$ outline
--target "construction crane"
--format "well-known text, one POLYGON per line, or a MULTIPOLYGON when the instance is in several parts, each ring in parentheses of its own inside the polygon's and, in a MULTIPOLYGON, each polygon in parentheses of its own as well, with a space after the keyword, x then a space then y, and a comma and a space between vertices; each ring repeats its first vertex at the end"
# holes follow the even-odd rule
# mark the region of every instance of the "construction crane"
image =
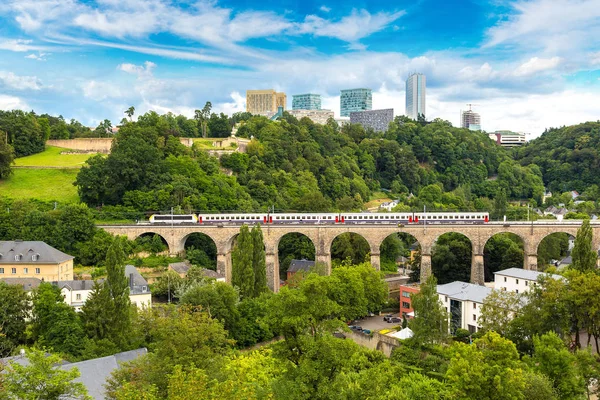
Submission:
POLYGON ((476 104, 468 103, 465 105, 469 106, 469 111, 472 111, 472 106, 479 106, 479 104, 476 104))

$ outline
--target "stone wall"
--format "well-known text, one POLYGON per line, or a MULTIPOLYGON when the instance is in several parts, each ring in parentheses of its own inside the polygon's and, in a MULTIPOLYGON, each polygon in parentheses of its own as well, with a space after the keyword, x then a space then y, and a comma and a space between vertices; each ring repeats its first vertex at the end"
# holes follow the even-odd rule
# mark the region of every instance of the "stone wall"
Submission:
POLYGON ((69 139, 49 140, 45 143, 48 145, 67 149, 82 151, 104 153, 110 153, 111 148, 112 144, 113 138, 78 138, 76 139, 69 139))
POLYGON ((371 350, 380 350, 386 357, 390 357, 393 349, 399 346, 399 340, 395 338, 374 332, 370 335, 359 332, 351 331, 350 333, 344 332, 345 337, 351 340, 358 344, 371 350))

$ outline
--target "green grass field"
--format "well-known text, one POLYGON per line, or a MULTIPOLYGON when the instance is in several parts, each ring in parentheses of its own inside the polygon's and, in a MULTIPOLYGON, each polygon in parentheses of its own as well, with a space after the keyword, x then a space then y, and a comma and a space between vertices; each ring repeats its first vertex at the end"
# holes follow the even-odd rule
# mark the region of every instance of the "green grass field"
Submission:
POLYGON ((77 189, 73 184, 79 171, 76 169, 36 169, 14 168, 12 176, 5 180, 0 180, 0 196, 4 196, 15 199, 28 199, 33 198, 41 200, 68 202, 78 202, 79 198, 77 193, 77 189))
POLYGON ((76 168, 80 168, 87 159, 95 154, 60 154, 61 152, 70 150, 51 146, 47 146, 45 151, 40 153, 24 157, 18 158, 15 161, 15 167, 53 167, 76 168))

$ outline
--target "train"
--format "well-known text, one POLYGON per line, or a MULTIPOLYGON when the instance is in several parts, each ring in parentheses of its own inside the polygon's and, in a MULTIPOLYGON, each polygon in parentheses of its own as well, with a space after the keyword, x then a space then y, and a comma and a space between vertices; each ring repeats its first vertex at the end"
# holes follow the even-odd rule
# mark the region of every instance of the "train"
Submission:
POLYGON ((228 214, 188 214, 184 215, 162 214, 155 214, 149 217, 149 224, 179 225, 184 224, 207 224, 211 225, 220 224, 295 224, 407 224, 483 224, 489 222, 489 213, 485 212, 415 212, 393 213, 364 213, 342 212, 340 213, 256 213, 238 214, 234 213, 228 214))

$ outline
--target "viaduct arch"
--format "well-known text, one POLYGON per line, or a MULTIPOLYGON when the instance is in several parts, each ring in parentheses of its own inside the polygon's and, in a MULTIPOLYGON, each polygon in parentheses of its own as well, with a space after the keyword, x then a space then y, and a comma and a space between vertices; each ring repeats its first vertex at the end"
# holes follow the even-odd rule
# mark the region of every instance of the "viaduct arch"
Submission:
MULTIPOLYGON (((262 225, 265 247, 268 286, 274 291, 279 291, 278 243, 284 235, 290 233, 301 233, 308 237, 315 246, 317 262, 323 263, 331 269, 331 246, 334 238, 343 233, 353 232, 367 239, 371 249, 371 262, 374 268, 380 269, 380 245, 386 237, 394 233, 404 232, 413 236, 421 244, 421 279, 423 280, 431 274, 431 251, 438 237, 449 232, 459 232, 471 240, 472 248, 471 283, 484 284, 484 268, 483 253, 486 242, 495 234, 506 232, 512 233, 520 237, 524 244, 524 269, 537 270, 537 249, 543 238, 553 233, 562 232, 576 236, 581 221, 545 222, 534 223, 522 222, 500 223, 491 223, 478 225, 460 224, 413 225, 403 226, 369 224, 361 225, 262 225)), ((239 226, 235 225, 216 226, 212 225, 201 225, 165 226, 141 225, 105 225, 99 227, 112 234, 125 236, 132 240, 143 234, 150 232, 158 234, 166 240, 171 254, 183 253, 186 239, 191 233, 203 233, 213 240, 217 248, 217 270, 225 276, 227 282, 231 282, 231 252, 234 239, 239 232, 239 226)), ((593 248, 597 250, 600 246, 600 225, 593 224, 593 248)))

